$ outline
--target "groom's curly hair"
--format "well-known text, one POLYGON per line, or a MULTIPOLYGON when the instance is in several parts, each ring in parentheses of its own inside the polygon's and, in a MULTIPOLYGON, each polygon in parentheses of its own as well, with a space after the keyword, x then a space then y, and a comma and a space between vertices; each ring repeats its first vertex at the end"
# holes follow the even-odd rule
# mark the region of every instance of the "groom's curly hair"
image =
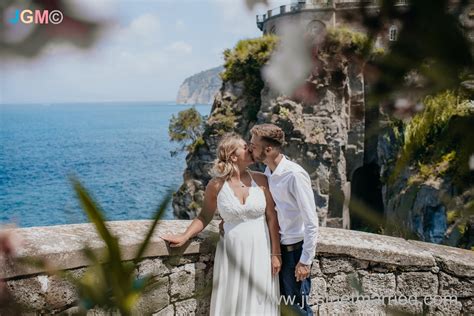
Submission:
POLYGON ((279 148, 284 145, 285 141, 285 134, 281 128, 273 124, 260 124, 254 126, 250 131, 251 134, 255 136, 259 136, 262 140, 267 143, 271 146, 279 148))

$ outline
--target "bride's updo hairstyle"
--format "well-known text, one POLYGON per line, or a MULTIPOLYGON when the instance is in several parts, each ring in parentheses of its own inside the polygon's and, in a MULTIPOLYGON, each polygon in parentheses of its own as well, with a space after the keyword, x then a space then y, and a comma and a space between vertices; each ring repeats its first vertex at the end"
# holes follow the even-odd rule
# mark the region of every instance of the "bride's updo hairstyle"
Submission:
POLYGON ((231 177, 233 173, 237 171, 235 166, 230 159, 232 154, 234 154, 238 148, 243 138, 239 135, 235 133, 226 133, 219 142, 217 148, 216 155, 217 153, 217 158, 214 160, 213 165, 210 171, 211 176, 223 178, 227 180, 231 177))

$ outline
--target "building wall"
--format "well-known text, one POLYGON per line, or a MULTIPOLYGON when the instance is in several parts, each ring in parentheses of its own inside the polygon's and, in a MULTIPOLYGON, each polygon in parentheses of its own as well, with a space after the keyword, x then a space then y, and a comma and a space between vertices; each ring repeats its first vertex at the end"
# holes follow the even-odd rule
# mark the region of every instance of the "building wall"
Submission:
POLYGON ((334 25, 333 18, 334 15, 332 10, 328 9, 327 10, 315 11, 317 10, 305 11, 300 11, 293 13, 289 13, 281 15, 276 16, 267 20, 264 25, 263 32, 264 34, 271 33, 278 34, 278 30, 286 24, 292 24, 301 23, 302 27, 306 27, 310 22, 315 20, 323 22, 327 27, 334 25))
MULTIPOLYGON (((357 20, 360 15, 358 14, 360 0, 356 0, 352 1, 348 0, 335 1, 335 9, 329 6, 325 8, 327 2, 323 0, 309 0, 306 2, 310 5, 322 5, 320 9, 306 9, 277 15, 275 14, 264 22, 263 27, 263 34, 268 34, 273 33, 278 34, 278 30, 282 28, 286 24, 290 24, 294 25, 298 23, 305 29, 313 21, 319 21, 325 24, 326 27, 338 27, 345 26, 355 31, 366 32, 361 20, 357 20), (345 14, 353 12, 355 14, 351 17, 351 21, 349 21, 345 18, 345 14)), ((391 26, 400 27, 395 23, 386 25, 379 38, 377 44, 386 47, 389 43, 389 30, 391 26)))

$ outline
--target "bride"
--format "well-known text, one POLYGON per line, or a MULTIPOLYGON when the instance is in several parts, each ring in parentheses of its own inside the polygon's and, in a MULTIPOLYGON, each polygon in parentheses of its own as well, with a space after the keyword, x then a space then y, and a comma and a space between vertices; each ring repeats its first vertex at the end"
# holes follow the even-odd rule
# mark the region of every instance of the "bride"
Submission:
POLYGON ((253 162, 246 143, 239 135, 233 133, 224 135, 217 148, 217 157, 211 171, 213 178, 206 187, 203 207, 201 212, 192 222, 184 233, 160 236, 170 242, 170 247, 180 247, 204 229, 212 219, 216 209, 224 220, 224 236, 220 237, 215 254, 210 315, 279 315, 278 299, 280 295, 278 275, 281 265, 279 226, 273 200, 269 191, 266 176, 261 173, 250 171, 246 168, 253 162))

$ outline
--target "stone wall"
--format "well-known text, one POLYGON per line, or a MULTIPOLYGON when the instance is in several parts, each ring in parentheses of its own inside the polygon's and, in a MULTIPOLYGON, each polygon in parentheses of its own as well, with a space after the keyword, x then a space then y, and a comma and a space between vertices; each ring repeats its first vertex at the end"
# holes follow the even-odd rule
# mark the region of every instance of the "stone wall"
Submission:
MULTIPOLYGON (((312 291, 309 302, 319 315, 338 314, 342 315, 359 313, 380 315, 393 314, 392 308, 409 312, 433 315, 450 314, 474 314, 474 252, 466 250, 404 239, 348 230, 321 227, 316 256, 313 261, 311 273, 312 291), (383 303, 378 297, 384 297, 383 303)), ((137 314, 172 315, 208 315, 212 282, 213 260, 218 221, 214 221, 184 249, 170 249, 158 234, 183 231, 191 221, 181 220, 168 220, 160 223, 146 256, 136 271, 137 275, 153 275, 159 286, 142 297, 137 308, 137 314)), ((16 229, 25 242, 18 256, 40 256, 47 259, 57 267, 74 271, 78 275, 84 272, 87 262, 80 250, 85 242, 94 250, 99 251, 103 246, 91 224, 70 225, 16 229)), ((67 314, 76 310, 74 289, 67 283, 47 275, 43 271, 33 268, 17 268, 2 265, 0 272, 10 290, 17 299, 39 312, 47 313, 60 312, 67 314)), ((110 228, 118 235, 125 260, 132 259, 150 222, 146 221, 109 222, 110 228)), ((91 315, 101 314, 99 311, 90 311, 91 315)))

